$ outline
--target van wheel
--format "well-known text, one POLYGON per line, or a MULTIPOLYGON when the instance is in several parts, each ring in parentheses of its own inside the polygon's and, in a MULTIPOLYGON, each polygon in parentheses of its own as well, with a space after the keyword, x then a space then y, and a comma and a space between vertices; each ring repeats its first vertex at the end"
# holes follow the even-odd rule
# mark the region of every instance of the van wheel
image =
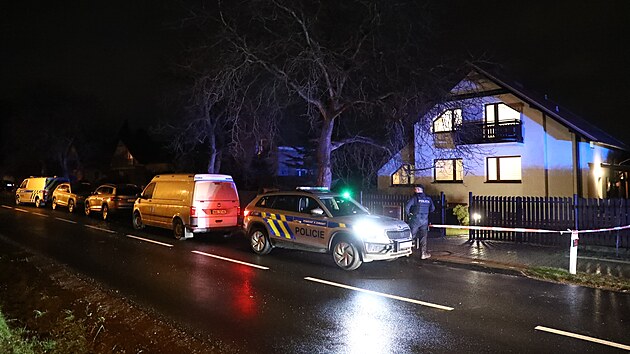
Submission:
POLYGON ((57 202, 56 198, 53 198, 52 203, 52 209, 55 210, 57 209, 57 202))
POLYGON ((357 269, 362 263, 360 252, 354 243, 346 237, 344 237, 335 242, 332 253, 333 259, 337 266, 345 270, 349 271, 357 269))
POLYGON ((85 215, 88 216, 90 216, 90 211, 91 213, 89 202, 86 201, 84 207, 85 211, 85 215))
POLYGON ((269 240, 267 233, 265 229, 255 228, 250 231, 250 245, 252 249, 255 253, 260 255, 264 255, 268 254, 272 250, 272 246, 269 240))
POLYGON ((16 205, 20 205, 20 198, 17 194, 15 198, 15 203, 16 205))
POLYGON ((68 209, 69 213, 73 213, 75 208, 75 204, 74 200, 70 199, 72 200, 69 200, 68 205, 68 209))
POLYGON ((183 240, 187 238, 187 234, 185 227, 183 223, 180 218, 175 218, 173 222, 173 234, 175 239, 179 240, 183 240))
POLYGON ((144 225, 140 213, 136 211, 136 213, 135 211, 132 218, 132 222, 134 229, 139 230, 144 228, 144 225))
POLYGON ((102 218, 103 220, 107 220, 108 218, 108 205, 106 204, 105 203, 102 207, 102 218))
POLYGON ((36 197, 35 200, 35 204, 36 208, 40 208, 42 205, 41 201, 39 197, 36 197))

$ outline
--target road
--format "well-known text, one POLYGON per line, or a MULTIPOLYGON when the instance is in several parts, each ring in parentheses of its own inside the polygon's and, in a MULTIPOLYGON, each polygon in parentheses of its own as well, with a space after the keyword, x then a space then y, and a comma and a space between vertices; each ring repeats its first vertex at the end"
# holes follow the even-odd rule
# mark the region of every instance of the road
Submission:
POLYGON ((223 238, 217 235, 205 235, 185 241, 175 241, 167 231, 157 229, 133 230, 127 218, 107 222, 62 210, 38 209, 31 206, 18 206, 0 202, 0 236, 43 254, 117 291, 123 296, 170 319, 190 331, 223 341, 243 352, 324 353, 513 352, 578 352, 583 353, 622 352, 630 350, 630 295, 570 285, 554 284, 511 275, 483 272, 412 257, 389 262, 366 263, 353 273, 337 269, 329 255, 277 249, 266 256, 258 256, 250 251, 244 237, 223 238))

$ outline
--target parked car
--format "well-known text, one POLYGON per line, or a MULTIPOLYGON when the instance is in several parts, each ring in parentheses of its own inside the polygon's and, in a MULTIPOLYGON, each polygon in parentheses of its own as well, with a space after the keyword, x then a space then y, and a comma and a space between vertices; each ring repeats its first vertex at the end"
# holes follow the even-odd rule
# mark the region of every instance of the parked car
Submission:
POLYGON ((58 177, 30 177, 25 179, 24 179, 16 191, 15 196, 16 205, 23 203, 34 203, 37 208, 42 207, 51 199, 53 190, 61 183, 68 182, 68 178, 58 177))
POLYGON ((391 260, 410 255, 412 251, 412 237, 409 226, 401 220, 384 216, 372 215, 359 203, 353 199, 320 187, 310 187, 287 192, 275 192, 258 195, 244 210, 244 228, 250 241, 251 250, 260 255, 267 254, 275 247, 303 250, 331 254, 336 265, 345 270, 356 270, 362 263, 381 260, 391 260))
POLYGON ((70 183, 66 182, 58 185, 53 192, 52 197, 52 209, 55 210, 59 206, 66 206, 69 212, 73 213, 76 207, 84 204, 86 197, 90 195, 92 191, 92 185, 87 182, 74 182, 70 183))
POLYGON ((15 182, 9 180, 5 180, 3 179, 0 185, 0 191, 7 192, 14 192, 17 186, 16 186, 15 182))
POLYGON ((118 213, 122 211, 131 211, 135 201, 143 190, 135 184, 105 184, 100 186, 88 197, 85 200, 84 210, 86 215, 89 216, 94 212, 100 213, 103 220, 106 220, 111 217, 110 213, 118 213))
POLYGON ((238 230, 238 220, 240 212, 239 198, 235 184, 231 176, 218 174, 177 174, 173 175, 158 175, 154 177, 134 204, 133 215, 133 227, 139 230, 146 225, 159 227, 173 230, 174 237, 179 240, 193 237, 194 233, 217 231, 232 232, 238 230))

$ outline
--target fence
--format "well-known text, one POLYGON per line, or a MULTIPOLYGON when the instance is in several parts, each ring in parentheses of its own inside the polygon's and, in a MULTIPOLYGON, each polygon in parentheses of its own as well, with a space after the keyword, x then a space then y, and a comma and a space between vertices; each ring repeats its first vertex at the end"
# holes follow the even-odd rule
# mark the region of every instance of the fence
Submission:
MULTIPOLYGON (((630 203, 625 199, 603 199, 581 198, 576 195, 572 198, 568 197, 510 197, 488 196, 474 196, 470 192, 469 197, 469 212, 471 225, 558 230, 579 230, 605 228, 626 225, 630 225, 630 203)), ((469 234, 470 240, 499 240, 554 245, 565 245, 566 237, 555 234, 521 233, 498 231, 490 231, 470 230, 469 234)), ((619 231, 580 235, 580 244, 620 247, 630 248, 630 231, 626 230, 619 231)))
MULTIPOLYGON (((360 203, 369 209, 371 213, 387 216, 407 221, 404 211, 406 202, 410 199, 411 195, 386 194, 376 193, 365 193, 361 192, 359 199, 360 203)), ((447 201, 443 192, 438 195, 428 195, 432 198, 435 207, 435 211, 429 215, 429 222, 433 224, 445 224, 447 216, 447 201)))

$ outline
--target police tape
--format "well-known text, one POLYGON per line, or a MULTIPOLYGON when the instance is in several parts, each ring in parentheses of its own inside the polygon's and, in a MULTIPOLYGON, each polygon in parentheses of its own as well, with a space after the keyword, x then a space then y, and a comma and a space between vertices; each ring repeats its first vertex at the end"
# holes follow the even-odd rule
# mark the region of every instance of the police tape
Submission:
POLYGON ((582 233, 595 233, 615 231, 630 229, 630 225, 596 229, 580 230, 573 230, 569 229, 565 230, 554 230, 540 229, 520 228, 499 227, 491 226, 473 226, 451 225, 430 224, 429 226, 433 228, 456 229, 478 230, 483 231, 501 231, 512 232, 535 233, 557 233, 561 234, 582 233))

